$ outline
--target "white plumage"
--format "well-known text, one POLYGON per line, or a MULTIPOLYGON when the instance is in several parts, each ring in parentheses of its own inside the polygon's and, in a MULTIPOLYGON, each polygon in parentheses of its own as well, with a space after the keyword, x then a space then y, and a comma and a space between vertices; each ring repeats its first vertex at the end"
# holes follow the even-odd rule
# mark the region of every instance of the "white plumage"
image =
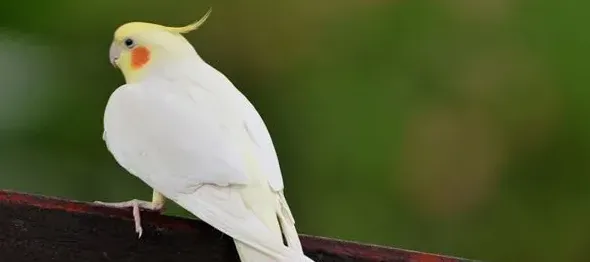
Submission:
POLYGON ((278 160, 270 135, 262 119, 254 107, 233 85, 226 77, 199 58, 195 52, 194 57, 161 67, 153 67, 142 81, 121 86, 113 93, 108 102, 104 117, 105 140, 110 151, 120 165, 156 190, 214 227, 234 238, 241 260, 247 262, 294 261, 313 261, 304 256, 291 213, 283 194, 283 182, 278 160), (285 236, 288 246, 283 245, 281 231, 285 236))

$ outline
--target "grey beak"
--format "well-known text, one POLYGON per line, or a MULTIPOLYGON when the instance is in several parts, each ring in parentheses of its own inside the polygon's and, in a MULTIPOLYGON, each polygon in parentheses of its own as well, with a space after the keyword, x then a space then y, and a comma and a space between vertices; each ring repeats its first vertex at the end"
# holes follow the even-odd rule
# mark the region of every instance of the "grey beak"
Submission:
POLYGON ((113 42, 111 45, 109 52, 109 57, 111 64, 115 67, 117 67, 117 59, 118 59, 121 52, 121 51, 120 47, 113 42))

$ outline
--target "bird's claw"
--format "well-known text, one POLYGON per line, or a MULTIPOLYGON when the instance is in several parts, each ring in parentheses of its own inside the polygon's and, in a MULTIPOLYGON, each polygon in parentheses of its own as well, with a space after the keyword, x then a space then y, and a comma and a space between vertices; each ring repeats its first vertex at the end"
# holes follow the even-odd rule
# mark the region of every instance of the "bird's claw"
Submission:
POLYGON ((164 209, 162 205, 155 205, 151 202, 134 199, 133 200, 122 202, 110 202, 94 201, 95 204, 97 204, 109 207, 120 208, 127 208, 131 207, 133 215, 135 226, 135 231, 138 235, 138 238, 141 238, 143 231, 141 224, 140 208, 143 208, 149 210, 160 212, 164 209))

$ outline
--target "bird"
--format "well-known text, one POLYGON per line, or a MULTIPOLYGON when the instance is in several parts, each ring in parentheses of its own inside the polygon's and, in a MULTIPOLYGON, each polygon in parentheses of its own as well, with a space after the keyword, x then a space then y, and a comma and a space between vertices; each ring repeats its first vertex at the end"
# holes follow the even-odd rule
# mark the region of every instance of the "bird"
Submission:
POLYGON ((142 231, 140 209, 162 211, 167 199, 174 202, 208 224, 233 238, 240 260, 246 262, 295 261, 314 261, 304 254, 295 225, 295 221, 284 194, 284 184, 277 154, 269 132, 261 116, 251 102, 234 85, 226 76, 204 61, 184 35, 201 27, 211 13, 211 7, 203 17, 186 26, 172 27, 146 22, 127 22, 115 30, 109 53, 110 62, 123 73, 125 83, 112 92, 106 104, 103 120, 103 138, 107 148, 119 165, 153 189, 152 201, 134 199, 122 202, 95 202, 101 205, 122 208, 132 207, 136 231, 141 239, 142 231))

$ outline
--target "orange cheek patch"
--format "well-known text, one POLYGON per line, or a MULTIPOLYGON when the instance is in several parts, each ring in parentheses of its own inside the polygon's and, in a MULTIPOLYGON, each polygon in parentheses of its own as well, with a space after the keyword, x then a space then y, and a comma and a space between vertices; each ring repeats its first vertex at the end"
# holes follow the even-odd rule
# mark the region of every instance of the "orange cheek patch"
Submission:
POLYGON ((131 51, 131 67, 134 69, 138 69, 142 67, 149 62, 150 58, 150 52, 146 47, 138 46, 131 51))

